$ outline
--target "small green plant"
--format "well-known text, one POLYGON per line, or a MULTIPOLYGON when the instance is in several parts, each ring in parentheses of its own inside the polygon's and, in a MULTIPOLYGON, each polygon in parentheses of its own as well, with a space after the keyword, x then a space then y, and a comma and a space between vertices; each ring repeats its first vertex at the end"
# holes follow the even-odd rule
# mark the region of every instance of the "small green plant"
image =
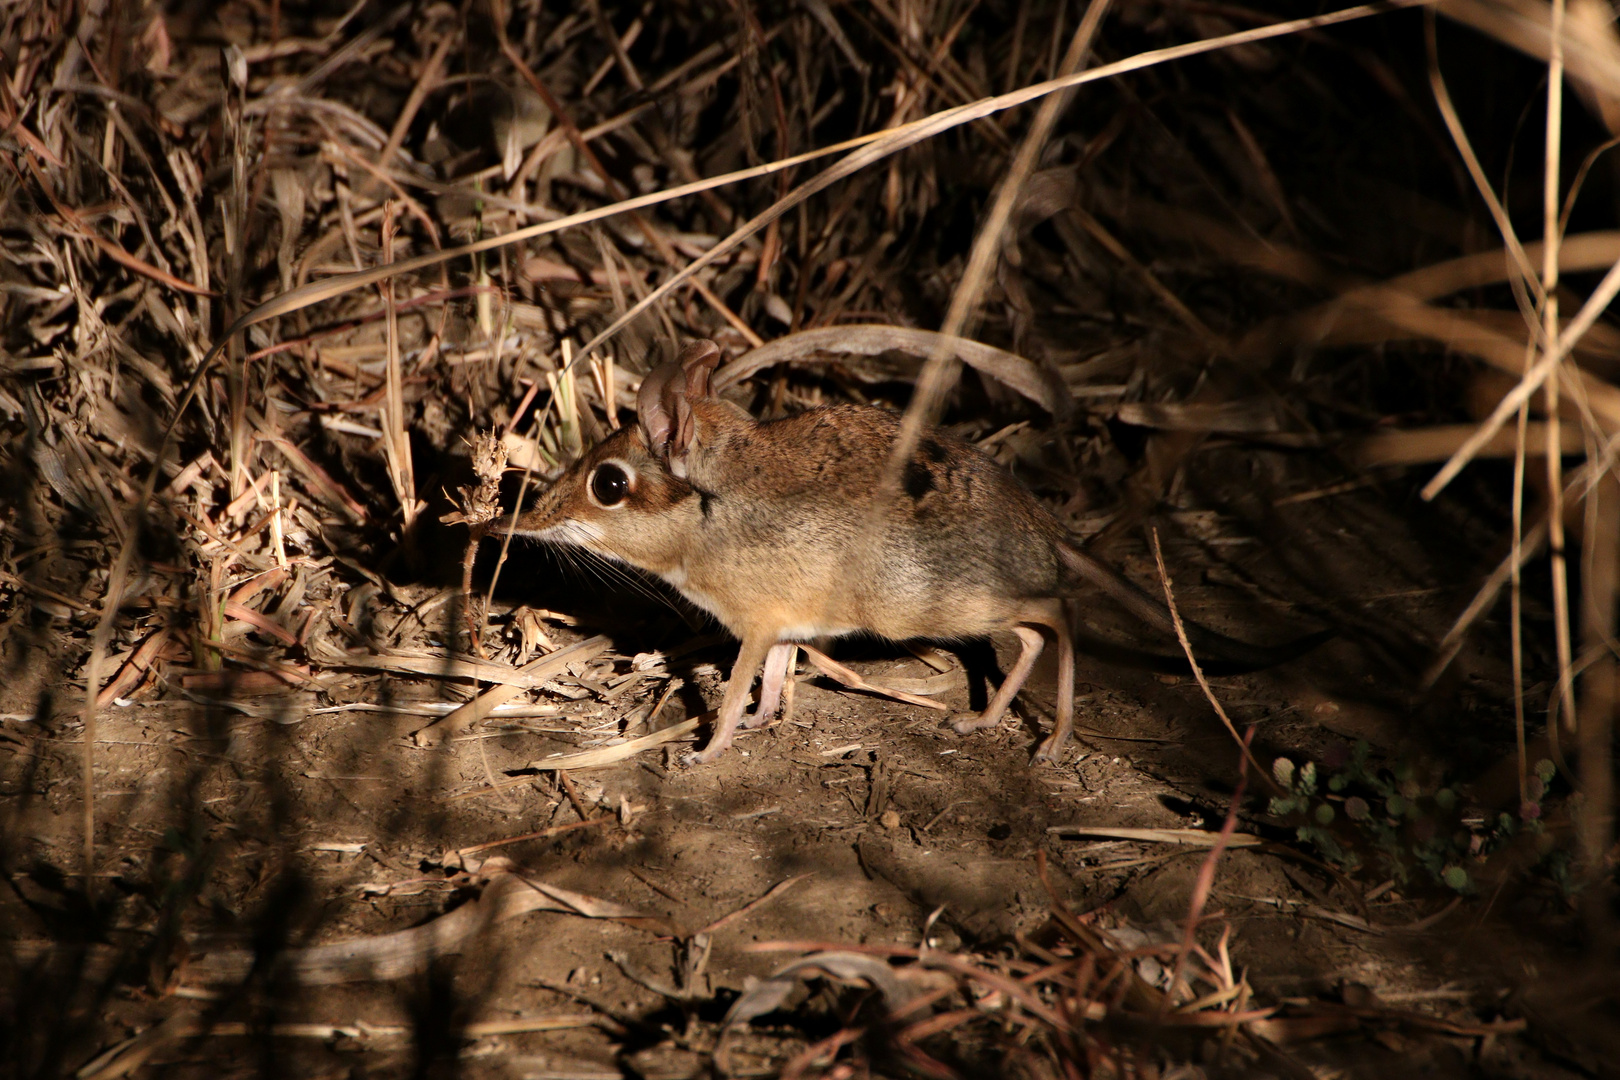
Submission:
POLYGON ((1518 818, 1504 812, 1495 819, 1462 817, 1457 793, 1448 786, 1425 787, 1414 764, 1407 760, 1387 769, 1370 764, 1368 743, 1358 740, 1353 747, 1326 755, 1321 770, 1310 760, 1299 766, 1284 757, 1273 762, 1273 777, 1284 793, 1271 799, 1269 812, 1294 824, 1297 839, 1312 846, 1328 861, 1350 872, 1372 862, 1404 889, 1416 872, 1460 894, 1471 894, 1475 887, 1467 866, 1484 858, 1520 831, 1541 831, 1541 802, 1556 771, 1552 761, 1538 761, 1518 818))

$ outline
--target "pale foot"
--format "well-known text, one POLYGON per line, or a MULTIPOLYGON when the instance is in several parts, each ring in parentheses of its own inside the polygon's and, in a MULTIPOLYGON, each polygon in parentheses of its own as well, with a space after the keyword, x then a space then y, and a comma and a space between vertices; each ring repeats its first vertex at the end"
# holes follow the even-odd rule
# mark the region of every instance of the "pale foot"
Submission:
POLYGON ((959 734, 965 735, 995 727, 999 724, 1001 716, 987 717, 982 714, 977 714, 955 721, 950 727, 959 734))
POLYGON ((1067 739, 1061 739, 1055 734, 1044 739, 1033 755, 1030 762, 1031 766, 1043 764, 1056 764, 1061 756, 1067 739))
POLYGON ((711 746, 702 751, 689 751, 678 758, 679 764, 684 767, 690 767, 709 764, 719 759, 729 747, 729 743, 716 746, 711 746))

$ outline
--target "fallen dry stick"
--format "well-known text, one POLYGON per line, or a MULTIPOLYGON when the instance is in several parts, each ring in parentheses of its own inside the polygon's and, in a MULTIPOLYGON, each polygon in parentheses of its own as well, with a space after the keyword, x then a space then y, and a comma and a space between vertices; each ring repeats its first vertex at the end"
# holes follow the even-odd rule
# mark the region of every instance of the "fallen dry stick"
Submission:
POLYGON ((608 647, 608 639, 601 634, 541 657, 520 668, 508 669, 511 681, 488 679, 499 684, 457 709, 414 733, 414 740, 418 746, 436 745, 488 716, 500 705, 531 687, 563 670, 569 662, 584 662, 595 658, 608 647))
POLYGON ((311 642, 309 649, 310 659, 320 667, 384 671, 435 678, 453 678, 529 688, 540 686, 570 660, 588 660, 607 647, 608 638, 599 635, 544 657, 521 668, 465 655, 447 656, 442 653, 399 651, 383 654, 351 654, 321 642, 311 642), (551 662, 557 666, 540 667, 541 662, 551 662))
MULTIPOLYGON (((1133 841, 1156 842, 1199 847, 1213 847, 1220 840, 1220 833, 1202 830, 1187 829, 1110 827, 1095 827, 1079 825, 1050 826, 1046 832, 1053 834, 1133 841)), ((1225 846, 1231 848, 1255 846, 1265 842, 1261 837, 1251 834, 1235 833, 1227 838, 1225 846)))
POLYGON ((1066 407, 1067 389, 1026 358, 967 338, 916 328, 870 324, 824 327, 796 332, 774 340, 743 355, 714 373, 714 386, 721 390, 747 379, 765 368, 786 364, 815 362, 819 356, 879 356, 889 351, 902 352, 924 358, 941 350, 1022 394, 1055 415, 1066 407))
POLYGON ((96 708, 105 708, 117 698, 138 686, 146 677, 159 653, 169 641, 169 629, 161 628, 150 635, 125 659, 119 670, 97 695, 96 708))
POLYGON ((547 771, 602 767, 628 759, 643 751, 680 739, 695 732, 701 723, 712 720, 716 713, 712 711, 639 738, 622 743, 530 762, 527 768, 547 771))
POLYGON ((848 688, 880 694, 903 702, 948 712, 950 708, 939 701, 872 683, 853 670, 833 660, 810 645, 800 644, 799 646, 814 665, 826 674, 848 688))

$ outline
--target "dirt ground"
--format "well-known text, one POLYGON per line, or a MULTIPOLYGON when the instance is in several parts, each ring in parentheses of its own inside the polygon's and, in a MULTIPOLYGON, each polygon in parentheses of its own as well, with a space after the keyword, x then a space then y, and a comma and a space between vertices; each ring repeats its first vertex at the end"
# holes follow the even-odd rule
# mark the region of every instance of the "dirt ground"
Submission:
MULTIPOLYGON (((1092 914, 1128 948, 1176 943, 1206 849, 1077 835, 1076 826, 1216 830, 1238 777, 1238 749, 1183 666, 1081 656, 1077 738, 1055 767, 1027 764, 1051 708, 1055 673, 1043 662, 1013 718, 992 731, 959 737, 948 723, 984 701, 983 655, 931 666, 901 648, 857 641, 837 654, 873 683, 933 690, 947 713, 841 688, 801 661, 791 714, 709 766, 685 769, 675 759, 690 737, 601 768, 549 771, 547 757, 623 742, 670 725, 717 705, 734 647, 648 587, 611 574, 592 579, 532 548, 515 550, 491 617, 515 629, 496 654, 521 663, 518 625, 540 626, 555 649, 607 632, 602 650, 520 699, 529 716, 493 719, 438 746, 418 746, 426 705, 466 700, 468 682, 362 671, 366 657, 436 649, 461 616, 454 592, 430 581, 375 590, 339 562, 305 593, 347 615, 349 665, 328 663, 320 693, 223 694, 214 703, 174 685, 104 711, 97 722, 97 899, 107 933, 80 951, 84 899, 73 876, 82 836, 80 695, 56 674, 73 647, 59 625, 36 612, 34 664, 7 679, 0 796, 17 867, 0 910, 17 954, 8 1007, 43 1016, 65 1008, 80 1041, 41 1034, 32 1052, 69 1069, 180 1012, 242 1026, 238 1037, 157 1042, 144 1060, 171 1075, 214 1075, 267 1053, 307 1075, 386 1075, 441 1054, 473 1075, 541 1077, 768 1075, 836 1025, 829 993, 731 1034, 713 1055, 727 1003, 804 948, 919 947, 994 954, 1038 935, 1054 903, 1092 914), (227 988, 209 985, 209 950, 292 948, 370 939, 433 923, 506 871, 571 894, 567 904, 502 920, 425 969, 395 980, 288 988, 270 975, 227 988), (253 1038, 273 1025, 310 1025, 303 1037, 253 1038)), ((1329 870, 1252 794, 1240 830, 1275 842, 1223 855, 1199 940, 1225 943, 1258 1004, 1377 1003, 1386 1015, 1287 1048, 1303 1075, 1556 1077, 1604 1073, 1589 1018, 1568 1006, 1583 969, 1567 945, 1573 911, 1544 885, 1464 902, 1415 879, 1410 893, 1329 870), (1394 1021, 1392 1009, 1421 1014, 1462 1034, 1394 1021)), ((1356 738, 1388 757, 1460 752, 1451 734, 1414 724, 1425 705, 1391 692, 1401 633, 1438 632, 1460 592, 1409 533, 1377 529, 1381 495, 1319 488, 1276 511, 1290 534, 1322 537, 1313 563, 1275 550, 1236 513, 1170 516, 1193 525, 1166 545, 1180 604, 1208 626, 1253 639, 1285 640, 1329 622, 1340 637, 1270 672, 1213 676, 1212 689, 1238 725, 1255 725, 1257 758, 1322 756, 1356 738)), ((1488 747, 1502 736, 1501 696, 1463 658, 1442 693, 1497 703, 1471 737, 1488 747)), ((1086 620, 1098 635, 1168 653, 1099 605, 1086 620)), ((1223 1062, 1215 1041, 1157 1051, 1193 1070, 1223 1062)), ((1122 543, 1122 565, 1151 585, 1146 554, 1122 543)), ((111 1076, 119 1057, 81 1075, 111 1076)))
MULTIPOLYGON (((1620 37, 1600 18, 1562 119, 1551 139, 1558 71, 1489 0, 1346 9, 1151 0, 799 0, 795 3, 16 3, 0 4, 0 860, 0 1074, 27 1077, 815 1078, 1560 1078, 1620 1076, 1614 848, 1603 829, 1609 728, 1591 722, 1583 817, 1544 706, 1555 697, 1554 569, 1536 546, 1523 578, 1525 746, 1517 740, 1507 593, 1496 594, 1440 669, 1446 637, 1512 548, 1514 469, 1501 456, 1476 459, 1431 502, 1420 487, 1500 405, 1560 317, 1569 328, 1620 248, 1615 226, 1620 37), (1076 598, 1084 631, 1076 737, 1055 765, 1029 765, 1055 707, 1050 655, 999 728, 963 737, 951 724, 981 708, 1015 644, 839 642, 834 655, 870 684, 937 701, 942 710, 837 683, 800 661, 787 714, 706 767, 681 766, 719 700, 737 646, 659 585, 614 568, 519 542, 501 567, 490 537, 462 590, 467 525, 445 523, 479 435, 502 432, 536 477, 554 476, 634 414, 639 379, 696 337, 751 370, 726 392, 759 417, 836 401, 905 410, 947 353, 966 362, 940 404, 945 424, 1016 473, 1091 550, 1157 596, 1156 528, 1179 607, 1198 623, 1256 644, 1332 637, 1265 671, 1209 667, 1208 698, 1177 650, 1095 597, 1076 598), (1007 96, 1082 66, 1120 63, 1045 121, 1007 96), (506 693, 501 711, 448 713, 506 693)), ((1620 332, 1600 319, 1561 364, 1585 389, 1525 415, 1524 530, 1620 426, 1620 332), (1567 471, 1550 477, 1529 433, 1563 442, 1567 471)), ((1620 566, 1620 523, 1569 502, 1574 644, 1602 660, 1578 686, 1603 686, 1619 586, 1587 568, 1620 566)))

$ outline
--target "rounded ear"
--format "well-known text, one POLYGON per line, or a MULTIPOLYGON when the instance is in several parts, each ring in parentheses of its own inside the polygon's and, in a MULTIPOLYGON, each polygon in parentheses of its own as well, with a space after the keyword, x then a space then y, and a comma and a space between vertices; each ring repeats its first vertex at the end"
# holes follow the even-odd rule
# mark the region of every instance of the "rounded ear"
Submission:
POLYGON ((638 421, 650 452, 664 461, 676 476, 685 476, 685 456, 695 434, 690 403, 711 398, 710 378, 720 359, 720 350, 713 341, 699 340, 687 344, 676 361, 660 365, 646 376, 638 393, 638 421))
POLYGON ((710 379, 721 358, 720 350, 713 341, 701 339, 689 343, 684 347, 677 361, 686 377, 685 393, 690 401, 711 398, 710 379))
POLYGON ((684 375, 679 366, 672 363, 666 363, 655 368, 644 378, 637 396, 637 408, 638 422, 648 449, 654 456, 667 461, 670 441, 676 426, 673 403, 684 400, 679 392, 684 389, 684 375))

